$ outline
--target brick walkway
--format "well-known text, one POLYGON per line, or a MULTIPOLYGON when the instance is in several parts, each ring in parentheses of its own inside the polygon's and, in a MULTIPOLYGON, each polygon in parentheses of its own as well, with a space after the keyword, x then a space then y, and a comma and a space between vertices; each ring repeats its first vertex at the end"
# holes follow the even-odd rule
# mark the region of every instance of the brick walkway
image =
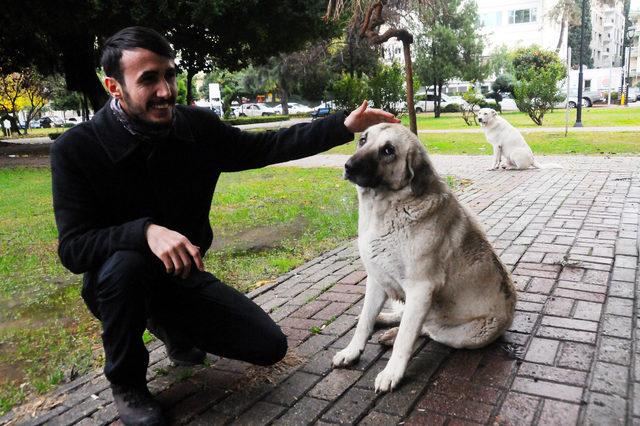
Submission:
MULTIPOLYGON (((420 341, 400 389, 384 396, 373 392, 373 380, 385 364, 391 352, 378 344, 374 334, 359 363, 350 369, 332 369, 329 363, 334 353, 348 344, 362 303, 365 276, 353 241, 300 267, 250 295, 276 319, 290 339, 290 353, 285 362, 269 370, 212 356, 209 367, 190 369, 170 367, 163 347, 156 342, 150 345, 149 385, 176 424, 300 425, 334 423, 440 425, 487 424, 640 424, 640 362, 637 327, 638 255, 638 220, 640 216, 640 159, 632 158, 565 157, 539 160, 564 162, 565 170, 487 172, 491 158, 439 156, 434 159, 440 172, 471 180, 457 195, 476 212, 503 261, 511 268, 519 292, 516 319, 502 341, 480 350, 453 350, 425 339, 420 341)), ((0 423, 105 425, 118 420, 108 385, 103 376, 95 372, 64 385, 45 399, 0 418, 0 423)))

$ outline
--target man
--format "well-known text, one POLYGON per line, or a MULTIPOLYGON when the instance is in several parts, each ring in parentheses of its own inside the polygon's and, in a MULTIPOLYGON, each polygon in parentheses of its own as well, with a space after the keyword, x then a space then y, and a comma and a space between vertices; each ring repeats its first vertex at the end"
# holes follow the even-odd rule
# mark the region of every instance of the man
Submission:
POLYGON ((5 136, 10 137, 11 135, 11 123, 9 119, 7 118, 6 117, 3 121, 3 128, 5 136))
POLYGON ((174 105, 177 93, 174 53, 166 40, 152 29, 132 27, 122 30, 106 41, 101 60, 106 76, 104 82, 112 98, 90 122, 79 124, 56 140, 51 151, 54 208, 59 234, 59 256, 64 266, 76 273, 85 273, 82 295, 91 312, 102 322, 105 369, 121 419, 126 424, 162 424, 163 419, 160 408, 150 395, 145 380, 149 357, 141 337, 146 327, 165 343, 169 357, 175 364, 192 365, 202 363, 207 352, 260 365, 270 365, 283 358, 287 349, 286 338, 267 314, 250 300, 205 271, 202 258, 213 239, 208 217, 216 183, 221 173, 250 169, 314 154, 354 139, 352 134, 380 122, 398 122, 391 114, 362 106, 350 114, 339 113, 313 123, 296 125, 278 132, 246 133, 221 123, 215 114, 199 109, 174 105))

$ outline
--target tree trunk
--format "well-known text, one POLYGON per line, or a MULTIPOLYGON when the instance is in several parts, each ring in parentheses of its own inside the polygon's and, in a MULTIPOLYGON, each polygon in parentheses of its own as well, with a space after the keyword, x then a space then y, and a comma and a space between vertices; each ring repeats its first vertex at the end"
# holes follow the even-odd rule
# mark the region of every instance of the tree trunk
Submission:
POLYGON ((280 86, 278 91, 281 99, 282 111, 283 115, 287 115, 289 114, 288 105, 288 91, 282 86, 280 86))
POLYGON ((558 42, 556 48, 556 53, 559 53, 561 48, 564 34, 565 28, 565 19, 564 14, 562 19, 561 26, 561 30, 558 42))
POLYGON ((187 94, 186 101, 188 106, 192 105, 194 101, 193 97, 192 88, 192 81, 194 76, 197 71, 196 71, 192 69, 188 69, 187 72, 187 94))
POLYGON ((414 106, 413 78, 410 45, 407 41, 403 41, 403 49, 405 64, 405 71, 407 99, 407 107, 409 116, 410 124, 410 129, 413 133, 417 135, 417 125, 416 114, 414 106))

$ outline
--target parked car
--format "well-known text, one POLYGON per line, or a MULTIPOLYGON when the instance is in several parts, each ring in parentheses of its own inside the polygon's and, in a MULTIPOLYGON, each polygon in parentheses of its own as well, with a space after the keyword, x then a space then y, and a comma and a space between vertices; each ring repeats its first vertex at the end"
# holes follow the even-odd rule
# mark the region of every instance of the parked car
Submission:
MULTIPOLYGON (((419 100, 415 100, 415 109, 416 113, 420 113, 429 111, 433 111, 435 107, 436 95, 433 93, 427 93, 426 98, 419 100)), ((441 111, 447 104, 457 104, 461 106, 467 103, 459 96, 450 96, 443 93, 441 96, 440 105, 441 111)))
POLYGON ((39 121, 42 128, 63 127, 65 122, 61 119, 57 117, 42 117, 39 121))
POLYGON ((335 105, 333 101, 323 101, 325 102, 321 102, 318 106, 314 107, 313 106, 313 111, 315 111, 322 108, 328 108, 332 111, 335 107, 335 105))
POLYGON ((266 105, 259 103, 248 103, 239 106, 234 113, 238 117, 242 117, 246 116, 250 117, 259 116, 264 116, 275 115, 276 113, 274 109, 266 105))
MULTIPOLYGON (((556 109, 557 108, 565 108, 567 105, 567 101, 568 103, 568 107, 571 108, 576 108, 578 103, 578 100, 576 96, 569 96, 568 98, 562 101, 555 104, 556 109)), ((586 107, 588 106, 586 100, 585 101, 583 97, 582 104, 581 102, 582 107, 586 107)))
MULTIPOLYGON (((595 103, 602 102, 606 102, 607 98, 602 92, 596 91, 583 91, 582 96, 584 103, 585 107, 591 107, 595 103)), ((577 97, 577 91, 570 91, 570 97, 577 97)))
MULTIPOLYGON (((311 108, 303 104, 297 103, 292 102, 287 104, 288 106, 289 114, 304 114, 312 112, 311 108)), ((278 105, 274 107, 274 111, 278 114, 283 114, 282 104, 278 104, 278 105)))
POLYGON ((331 114, 331 108, 327 107, 320 107, 322 108, 317 108, 312 111, 311 114, 312 119, 315 120, 315 119, 325 117, 331 114))
POLYGON ((639 100, 640 100, 640 91, 638 88, 634 87, 629 87, 628 92, 628 102, 635 102, 639 100))
POLYGON ((83 121, 82 120, 82 119, 78 117, 70 117, 65 120, 65 124, 68 125, 75 125, 83 121))
MULTIPOLYGON (((517 111, 518 109, 515 100, 511 94, 512 93, 500 93, 502 99, 499 103, 502 111, 517 111)), ((493 97, 485 97, 486 102, 491 104, 496 102, 493 97)))

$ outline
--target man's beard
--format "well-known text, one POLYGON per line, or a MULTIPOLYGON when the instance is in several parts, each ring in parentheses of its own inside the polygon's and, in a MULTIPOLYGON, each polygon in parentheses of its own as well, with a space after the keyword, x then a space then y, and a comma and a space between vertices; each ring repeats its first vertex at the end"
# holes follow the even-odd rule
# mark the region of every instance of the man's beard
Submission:
POLYGON ((175 112, 175 107, 176 99, 174 95, 167 100, 161 99, 153 99, 147 102, 146 109, 132 107, 134 104, 126 89, 123 86, 123 99, 128 107, 128 111, 125 112, 133 122, 138 124, 151 130, 163 130, 173 126, 173 119, 175 112), (155 122, 144 118, 144 115, 153 108, 155 104, 168 104, 170 105, 169 109, 171 114, 171 118, 165 122, 155 122))

